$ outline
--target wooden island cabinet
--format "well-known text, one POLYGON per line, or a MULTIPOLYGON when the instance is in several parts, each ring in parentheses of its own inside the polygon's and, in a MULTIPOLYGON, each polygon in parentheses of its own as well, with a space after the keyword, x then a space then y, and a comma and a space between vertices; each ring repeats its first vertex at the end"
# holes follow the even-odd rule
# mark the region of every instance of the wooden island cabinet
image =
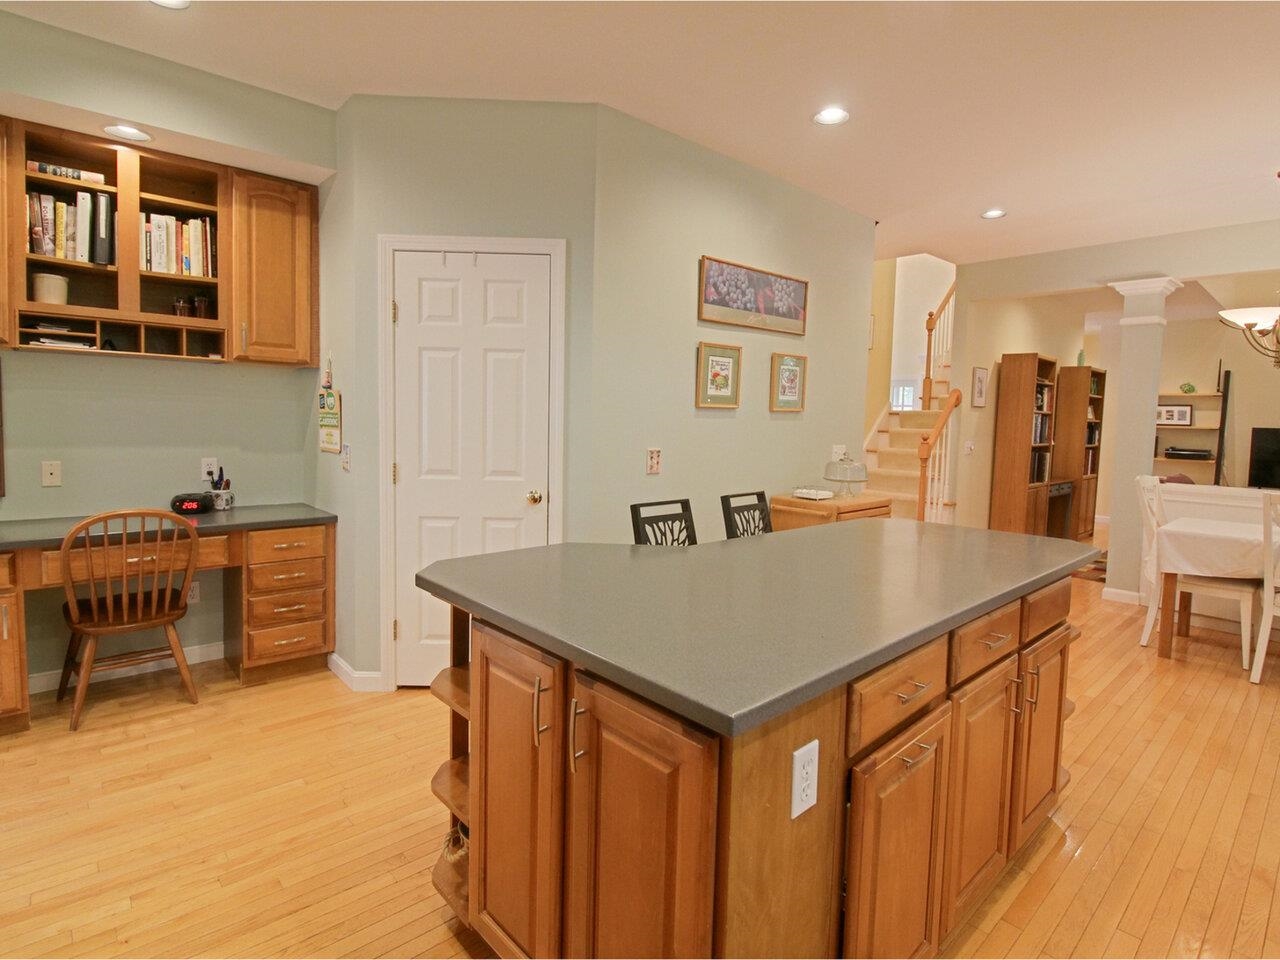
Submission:
POLYGON ((812 690, 758 723, 686 717, 698 708, 672 702, 671 687, 602 677, 614 660, 546 632, 546 620, 522 638, 483 601, 466 610, 467 596, 435 572, 444 562, 420 573, 418 583, 454 605, 453 664, 440 675, 441 700, 458 704, 457 677, 469 676, 469 714, 452 765, 469 766, 469 902, 450 898, 451 907, 501 956, 635 957, 770 956, 930 957, 999 880, 1012 856, 1049 817, 1058 800, 1067 652, 1077 633, 1068 621, 1071 591, 1059 567, 1010 600, 1007 593, 941 634, 898 647, 892 657, 833 687, 812 690))

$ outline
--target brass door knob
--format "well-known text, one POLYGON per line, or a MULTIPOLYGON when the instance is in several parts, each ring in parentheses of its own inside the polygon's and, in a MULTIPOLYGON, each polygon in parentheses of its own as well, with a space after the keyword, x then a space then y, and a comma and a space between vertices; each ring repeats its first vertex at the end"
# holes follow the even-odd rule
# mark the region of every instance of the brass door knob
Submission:
POLYGON ((532 490, 527 493, 526 498, 529 504, 536 505, 541 503, 543 499, 543 496, 541 492, 537 490, 532 490))

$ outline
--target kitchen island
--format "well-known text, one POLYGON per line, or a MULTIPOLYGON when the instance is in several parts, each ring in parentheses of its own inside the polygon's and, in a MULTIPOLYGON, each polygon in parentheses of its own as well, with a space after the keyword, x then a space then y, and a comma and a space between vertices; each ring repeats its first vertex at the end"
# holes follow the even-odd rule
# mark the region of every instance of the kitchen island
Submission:
POLYGON ((452 663, 432 687, 453 709, 452 756, 431 784, 470 836, 466 855, 443 860, 435 879, 457 912, 501 955, 801 956, 927 955, 996 881, 1005 863, 1056 806, 1068 646, 1069 574, 1097 553, 1074 542, 879 518, 678 549, 573 543, 437 562, 417 575, 418 586, 453 605, 452 663))

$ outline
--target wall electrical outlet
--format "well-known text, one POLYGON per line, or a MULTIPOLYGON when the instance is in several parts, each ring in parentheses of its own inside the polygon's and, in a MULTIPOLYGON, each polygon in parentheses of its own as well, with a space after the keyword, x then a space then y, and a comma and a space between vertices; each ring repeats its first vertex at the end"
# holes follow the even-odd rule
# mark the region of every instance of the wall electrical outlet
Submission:
POLYGON ((200 582, 193 579, 187 590, 187 600, 188 604, 192 604, 200 602, 201 597, 200 588, 200 582))
POLYGON ((351 452, 349 444, 343 443, 340 449, 340 463, 341 469, 345 472, 350 472, 351 468, 351 452))
POLYGON ((218 462, 216 458, 210 457, 201 458, 201 463, 200 468, 201 474, 200 478, 202 482, 207 482, 216 478, 218 470, 218 462))
POLYGON ((62 466, 61 461, 41 461, 41 483, 42 487, 58 487, 62 486, 62 466))
POLYGON ((834 462, 840 460, 847 455, 847 445, 841 444, 833 444, 831 450, 831 458, 834 462))
POLYGON ((792 781, 791 818, 794 819, 815 805, 817 800, 818 778, 819 741, 815 739, 793 751, 792 781))
POLYGON ((648 448, 646 462, 646 475, 659 475, 661 471, 661 464, 662 452, 660 448, 648 448))

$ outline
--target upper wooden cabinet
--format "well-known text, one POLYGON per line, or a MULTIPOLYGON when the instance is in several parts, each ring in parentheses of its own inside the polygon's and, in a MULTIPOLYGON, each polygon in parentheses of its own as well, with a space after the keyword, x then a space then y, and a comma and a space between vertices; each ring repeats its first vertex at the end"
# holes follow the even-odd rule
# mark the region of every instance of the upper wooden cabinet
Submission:
POLYGON ((232 176, 233 230, 235 265, 232 282, 235 358, 294 364, 315 364, 319 350, 314 334, 318 305, 313 282, 317 229, 315 188, 235 171, 232 176))

